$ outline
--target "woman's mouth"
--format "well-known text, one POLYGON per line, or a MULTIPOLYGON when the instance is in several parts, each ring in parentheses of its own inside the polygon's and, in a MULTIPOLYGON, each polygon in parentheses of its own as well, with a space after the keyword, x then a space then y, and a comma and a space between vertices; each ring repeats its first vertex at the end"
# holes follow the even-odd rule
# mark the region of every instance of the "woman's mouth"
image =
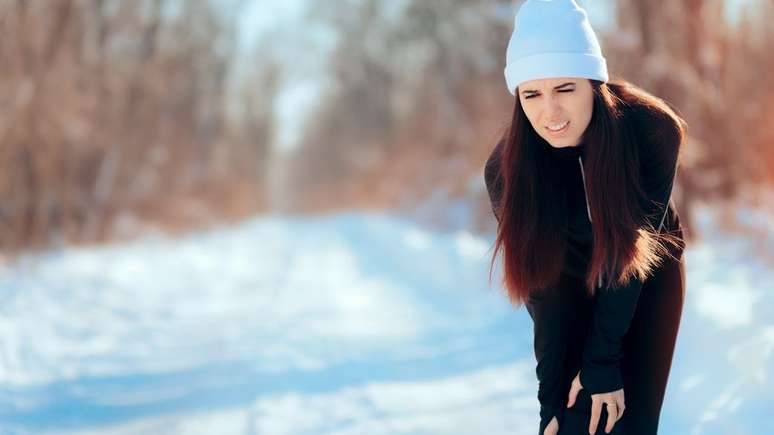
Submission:
POLYGON ((545 128, 552 134, 557 135, 555 134, 560 134, 564 132, 568 129, 570 122, 571 121, 565 121, 564 123, 554 124, 547 125, 545 128))

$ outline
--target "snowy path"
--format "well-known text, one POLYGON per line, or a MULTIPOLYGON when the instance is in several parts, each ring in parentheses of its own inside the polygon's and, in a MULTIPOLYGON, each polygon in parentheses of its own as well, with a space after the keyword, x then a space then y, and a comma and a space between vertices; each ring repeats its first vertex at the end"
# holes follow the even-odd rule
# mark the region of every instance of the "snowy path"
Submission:
MULTIPOLYGON (((538 425, 530 320, 525 310, 513 311, 497 288, 497 273, 490 288, 487 273, 491 241, 463 232, 433 234, 401 219, 383 215, 350 213, 317 218, 259 218, 234 227, 173 240, 147 240, 106 248, 74 249, 29 259, 11 270, 0 271, 0 405, 0 433, 227 434, 534 434, 538 425)), ((688 295, 660 430, 667 434, 774 433, 767 412, 774 403, 771 377, 774 373, 774 274, 754 253, 751 241, 713 235, 687 251, 688 295)), ((702 226, 712 228, 711 214, 704 213, 702 226)), ((774 233, 769 227, 767 244, 774 233)))

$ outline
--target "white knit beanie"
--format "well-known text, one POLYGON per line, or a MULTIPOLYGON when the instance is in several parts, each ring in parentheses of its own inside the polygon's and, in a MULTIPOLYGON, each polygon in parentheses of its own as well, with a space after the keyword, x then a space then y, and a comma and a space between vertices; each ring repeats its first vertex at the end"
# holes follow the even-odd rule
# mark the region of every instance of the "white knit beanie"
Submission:
POLYGON ((608 82, 608 73, 605 59, 594 31, 589 22, 586 12, 573 0, 526 0, 520 8, 515 18, 514 29, 508 44, 506 54, 506 66, 504 72, 508 89, 515 97, 515 88, 523 82, 536 79, 563 77, 578 77, 598 80, 604 82, 608 82))

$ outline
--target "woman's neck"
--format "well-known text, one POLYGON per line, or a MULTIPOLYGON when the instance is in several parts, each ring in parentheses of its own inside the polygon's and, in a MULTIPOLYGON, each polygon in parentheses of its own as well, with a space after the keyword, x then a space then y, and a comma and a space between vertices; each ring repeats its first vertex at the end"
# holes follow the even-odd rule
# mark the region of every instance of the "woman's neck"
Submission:
POLYGON ((561 159, 573 159, 577 158, 585 153, 585 143, 582 142, 577 145, 573 146, 559 147, 555 147, 549 144, 546 145, 548 148, 551 155, 561 159))

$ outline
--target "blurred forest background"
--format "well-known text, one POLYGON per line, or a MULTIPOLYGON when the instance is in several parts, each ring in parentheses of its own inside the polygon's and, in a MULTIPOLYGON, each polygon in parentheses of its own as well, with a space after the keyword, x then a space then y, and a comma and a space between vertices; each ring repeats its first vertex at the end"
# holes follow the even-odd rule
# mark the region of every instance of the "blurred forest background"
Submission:
MULTIPOLYGON (((313 213, 348 208, 411 210, 464 198, 479 202, 480 216, 473 225, 482 231, 494 224, 483 186, 483 163, 510 119, 513 101, 503 79, 505 49, 519 1, 473 0, 426 1, 310 0, 298 26, 266 34, 246 45, 244 16, 250 1, 160 0, 0 0, 0 248, 5 259, 19 251, 134 237, 150 230, 185 231, 261 213, 313 213), (291 139, 279 137, 290 110, 281 115, 278 100, 291 91, 313 101, 311 112, 302 114, 291 139), (291 78, 317 79, 321 91, 312 93, 291 78)), ((774 184, 774 52, 774 2, 749 0, 729 14, 729 2, 718 0, 621 0, 605 3, 610 21, 597 27, 613 76, 628 79, 673 103, 689 121, 690 129, 675 199, 690 228, 692 203, 733 198, 762 202, 774 184)))

